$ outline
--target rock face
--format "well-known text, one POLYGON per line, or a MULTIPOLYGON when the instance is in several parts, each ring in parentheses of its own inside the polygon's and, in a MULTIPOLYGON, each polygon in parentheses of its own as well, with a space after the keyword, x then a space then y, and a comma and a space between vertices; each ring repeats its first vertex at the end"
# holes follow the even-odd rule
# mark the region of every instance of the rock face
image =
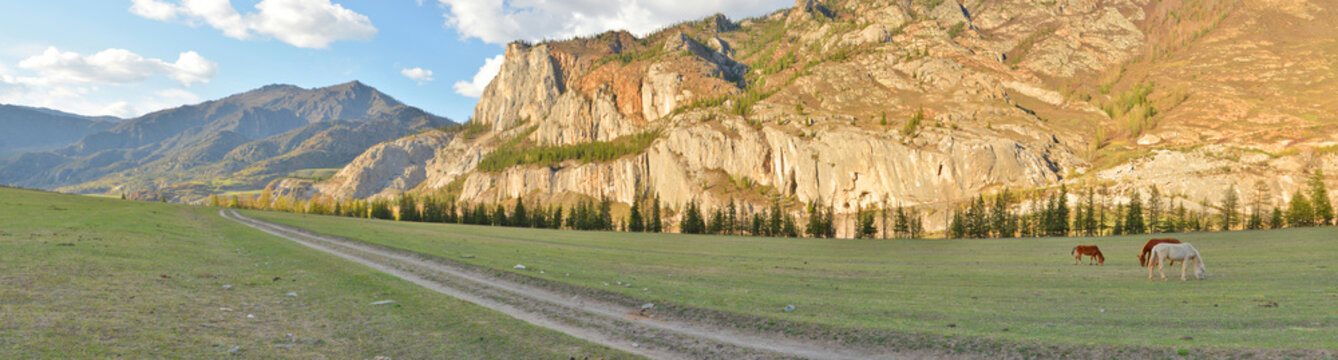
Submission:
POLYGON ((559 77, 558 69, 549 53, 549 47, 545 45, 531 46, 520 43, 512 43, 506 47, 504 63, 499 73, 485 89, 480 101, 476 107, 474 121, 489 125, 497 132, 531 120, 544 118, 548 111, 564 91, 564 85, 559 77))
MULTIPOLYGON (((373 147, 330 180, 310 186, 319 195, 359 198, 388 196, 407 191, 449 191, 465 203, 494 203, 516 198, 559 203, 582 197, 607 197, 622 204, 653 196, 675 208, 694 200, 708 208, 739 200, 746 210, 767 205, 775 195, 794 213, 806 202, 830 203, 840 215, 887 204, 939 211, 998 189, 1027 190, 1114 182, 1116 191, 1144 191, 1151 186, 1186 199, 1211 201, 1231 186, 1270 189, 1269 199, 1280 199, 1294 191, 1311 168, 1331 166, 1334 157, 1313 150, 1338 143, 1333 121, 1338 106, 1314 91, 1338 91, 1338 77, 1324 61, 1338 61, 1338 53, 1278 46, 1274 38, 1321 47, 1318 35, 1338 37, 1338 26, 1323 19, 1271 11, 1258 4, 1211 1, 1189 5, 1152 3, 1140 0, 1063 1, 1049 6, 1020 1, 903 3, 801 0, 793 8, 736 24, 719 16, 670 28, 638 39, 624 32, 536 45, 510 44, 502 69, 476 107, 474 119, 490 131, 468 139, 441 133, 421 134, 373 147), (649 131, 656 135, 651 144, 602 163, 571 160, 546 166, 527 163, 483 172, 475 167, 499 147, 511 151, 617 141, 649 131), (1295 109, 1322 109, 1297 115, 1295 109)), ((1319 10, 1338 10, 1333 4, 1315 4, 1319 10)))

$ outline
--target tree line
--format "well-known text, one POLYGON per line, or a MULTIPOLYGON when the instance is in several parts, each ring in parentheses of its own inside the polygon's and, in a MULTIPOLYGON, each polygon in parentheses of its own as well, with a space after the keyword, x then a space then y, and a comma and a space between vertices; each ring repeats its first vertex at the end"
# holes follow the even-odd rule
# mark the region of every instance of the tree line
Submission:
MULTIPOLYGON (((1186 206, 1184 198, 1166 195, 1154 186, 1142 191, 1129 191, 1127 202, 1112 201, 1108 189, 1089 187, 1071 193, 1065 185, 1054 192, 1015 193, 1006 189, 990 196, 981 195, 951 211, 945 236, 952 238, 986 238, 1092 236, 1161 233, 1271 229, 1333 225, 1335 215, 1321 172, 1317 171, 1307 181, 1307 188, 1292 194, 1287 206, 1273 206, 1265 201, 1269 189, 1259 184, 1250 200, 1242 200, 1234 186, 1227 189, 1219 203, 1198 202, 1196 210, 1186 206)), ((389 220, 558 229, 641 232, 668 232, 668 215, 658 196, 636 195, 627 217, 614 218, 612 211, 613 202, 607 198, 581 200, 571 207, 532 204, 519 197, 511 207, 500 204, 465 204, 446 196, 404 194, 392 199, 346 200, 318 197, 303 201, 265 191, 256 197, 232 195, 229 200, 213 194, 210 205, 389 220)), ((817 199, 793 212, 779 196, 773 195, 768 207, 751 211, 735 201, 707 210, 693 200, 678 209, 678 232, 691 234, 742 235, 756 236, 834 238, 842 225, 854 238, 923 238, 925 234, 921 209, 883 205, 876 208, 858 208, 849 221, 838 224, 834 205, 817 199)))
POLYGON ((1316 171, 1308 180, 1306 189, 1293 194, 1286 207, 1266 204, 1267 187, 1258 183, 1249 204, 1243 203, 1234 184, 1226 190, 1221 201, 1215 204, 1200 200, 1197 209, 1186 208, 1184 199, 1167 196, 1154 186, 1147 189, 1147 199, 1143 200, 1143 191, 1129 191, 1127 203, 1106 204, 1106 190, 1099 201, 1096 187, 1089 187, 1072 194, 1079 200, 1070 205, 1070 194, 1066 186, 1049 195, 1039 192, 1031 195, 1027 212, 1011 210, 1022 205, 1022 199, 1005 189, 987 199, 983 194, 952 213, 947 232, 949 238, 1000 238, 1054 236, 1095 236, 1160 233, 1273 229, 1288 227, 1326 226, 1333 224, 1334 214, 1321 171, 1316 171))
MULTIPOLYGON (((392 199, 358 200, 344 200, 321 196, 302 201, 289 196, 275 196, 267 190, 255 197, 232 195, 229 200, 214 194, 210 199, 210 206, 254 209, 387 220, 558 229, 640 232, 669 232, 659 196, 638 195, 625 218, 615 218, 612 214, 612 201, 608 198, 583 200, 570 207, 531 204, 519 197, 512 206, 478 203, 471 206, 445 196, 403 194, 392 199)), ((751 212, 733 201, 722 207, 704 210, 694 200, 682 205, 678 222, 679 232, 689 234, 742 235, 755 236, 833 238, 838 234, 833 205, 823 205, 821 200, 810 202, 803 208, 807 222, 801 224, 794 213, 787 210, 779 196, 773 196, 770 207, 751 212)), ((919 210, 901 207, 860 211, 852 232, 858 238, 922 238, 925 232, 919 210), (874 217, 881 217, 883 221, 875 225, 874 217)))

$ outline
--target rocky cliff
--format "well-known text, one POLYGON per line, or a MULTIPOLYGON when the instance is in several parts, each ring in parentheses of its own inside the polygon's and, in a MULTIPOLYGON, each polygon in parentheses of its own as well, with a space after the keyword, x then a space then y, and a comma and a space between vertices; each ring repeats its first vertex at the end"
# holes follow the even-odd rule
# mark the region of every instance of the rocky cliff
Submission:
POLYGON ((1267 188, 1272 198, 1283 199, 1310 170, 1332 166, 1337 104, 1327 97, 1337 89, 1338 25, 1321 15, 1338 8, 1333 1, 1215 1, 1078 0, 1040 3, 1021 1, 800 1, 793 8, 737 23, 720 16, 677 25, 639 39, 622 31, 567 41, 508 45, 504 64, 475 109, 474 121, 488 130, 485 136, 420 135, 375 146, 326 183, 298 185, 312 194, 360 198, 410 191, 448 191, 466 202, 496 202, 521 196, 538 201, 561 201, 573 195, 607 196, 624 204, 648 193, 674 205, 696 200, 710 207, 736 199, 755 207, 777 194, 794 210, 807 201, 832 202, 840 214, 883 204, 938 208, 1002 188, 1025 189, 1103 184, 1142 190, 1155 185, 1183 199, 1215 201, 1231 184, 1243 189, 1267 188), (657 134, 652 144, 610 161, 591 162, 575 159, 549 165, 519 163, 501 170, 475 168, 489 153, 612 142, 649 131, 657 134))

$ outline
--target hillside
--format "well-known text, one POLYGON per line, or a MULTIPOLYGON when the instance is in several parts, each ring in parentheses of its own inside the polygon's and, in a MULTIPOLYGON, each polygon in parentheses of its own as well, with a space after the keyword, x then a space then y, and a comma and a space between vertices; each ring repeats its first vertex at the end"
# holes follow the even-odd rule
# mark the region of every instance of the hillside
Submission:
POLYGON ((125 121, 109 129, 91 134, 74 144, 50 151, 25 154, 0 164, 0 183, 86 194, 127 194, 133 198, 152 199, 162 196, 189 201, 217 192, 259 190, 271 181, 299 170, 341 167, 372 145, 431 128, 452 125, 451 121, 403 104, 357 81, 325 88, 307 89, 286 85, 273 85, 209 102, 160 111, 125 121))
POLYGON ((49 109, 0 104, 0 158, 6 158, 10 155, 28 151, 39 151, 55 149, 73 144, 89 134, 109 129, 115 126, 120 119, 109 117, 90 117, 67 113, 49 109))
MULTIPOLYGON (((1185 203, 1215 202, 1233 185, 1244 199, 1259 194, 1278 205, 1316 168, 1335 175, 1334 143, 1338 106, 1329 95, 1338 90, 1338 25, 1321 14, 1338 8, 1334 1, 1074 1, 1055 3, 1012 1, 938 1, 888 2, 799 0, 794 8, 736 22, 721 16, 680 24, 641 38, 622 31, 565 41, 508 45, 500 74, 489 84, 475 110, 469 136, 423 134, 375 146, 325 183, 286 181, 284 191, 300 195, 363 198, 404 192, 446 192, 466 202, 496 203, 519 197, 538 202, 561 202, 573 197, 608 197, 622 204, 653 195, 674 206, 697 200, 709 208, 739 199, 751 210, 778 194, 792 212, 811 200, 832 204, 839 215, 888 204, 937 209, 1000 189, 1109 186, 1113 200, 1153 186, 1185 203), (653 140, 597 162, 580 156, 577 147, 606 147, 649 133, 653 140)), ((942 213, 930 216, 930 227, 942 226, 942 213)))

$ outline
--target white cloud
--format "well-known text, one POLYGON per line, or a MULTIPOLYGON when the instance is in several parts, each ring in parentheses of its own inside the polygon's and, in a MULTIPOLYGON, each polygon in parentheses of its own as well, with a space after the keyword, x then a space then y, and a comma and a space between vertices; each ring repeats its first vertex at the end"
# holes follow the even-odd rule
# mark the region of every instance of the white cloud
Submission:
POLYGON ((434 80, 433 75, 433 71, 417 67, 413 68, 403 68, 400 73, 407 78, 417 81, 419 85, 421 85, 434 80))
POLYGON ((446 10, 446 24, 456 29, 462 37, 479 39, 488 43, 501 44, 517 40, 561 39, 622 29, 641 35, 680 21, 701 18, 717 13, 723 13, 733 18, 761 15, 765 12, 792 6, 794 0, 627 0, 614 2, 587 0, 437 0, 446 10))
POLYGON ((134 14, 143 17, 156 20, 165 21, 172 20, 176 18, 178 12, 175 6, 155 0, 132 0, 132 4, 130 11, 134 14))
POLYGON ((484 61, 486 62, 478 71, 471 81, 457 81, 453 86, 456 93, 465 96, 470 97, 479 98, 488 84, 499 72, 504 59, 504 54, 500 54, 484 61))
POLYGON ((175 63, 169 63, 161 59, 147 58, 125 49, 108 49, 86 56, 73 52, 63 52, 54 47, 48 47, 43 53, 30 57, 19 62, 18 66, 23 69, 31 70, 37 73, 38 77, 10 77, 5 81, 33 85, 70 84, 126 84, 144 81, 156 74, 164 74, 186 86, 196 83, 208 83, 217 73, 218 65, 191 51, 181 53, 175 63))
POLYGON ((296 47, 321 49, 328 48, 330 43, 343 40, 369 40, 379 32, 366 16, 345 8, 328 0, 263 0, 255 5, 256 12, 241 14, 234 8, 229 0, 181 0, 177 3, 159 0, 134 0, 130 10, 133 14, 150 19, 162 21, 182 20, 193 26, 201 22, 221 31, 226 36, 242 40, 252 39, 256 34, 272 37, 296 47))
POLYGON ((136 116, 148 111, 199 102, 200 98, 193 93, 183 89, 167 89, 154 91, 136 90, 132 92, 123 91, 122 87, 137 87, 160 74, 184 86, 207 82, 216 76, 218 65, 193 52, 182 52, 176 61, 170 63, 161 59, 147 58, 123 49, 107 49, 91 55, 62 51, 54 47, 49 47, 37 55, 31 56, 19 62, 16 70, 0 64, 0 103, 4 103, 53 108, 74 113, 94 115, 110 115, 124 117, 136 116))

